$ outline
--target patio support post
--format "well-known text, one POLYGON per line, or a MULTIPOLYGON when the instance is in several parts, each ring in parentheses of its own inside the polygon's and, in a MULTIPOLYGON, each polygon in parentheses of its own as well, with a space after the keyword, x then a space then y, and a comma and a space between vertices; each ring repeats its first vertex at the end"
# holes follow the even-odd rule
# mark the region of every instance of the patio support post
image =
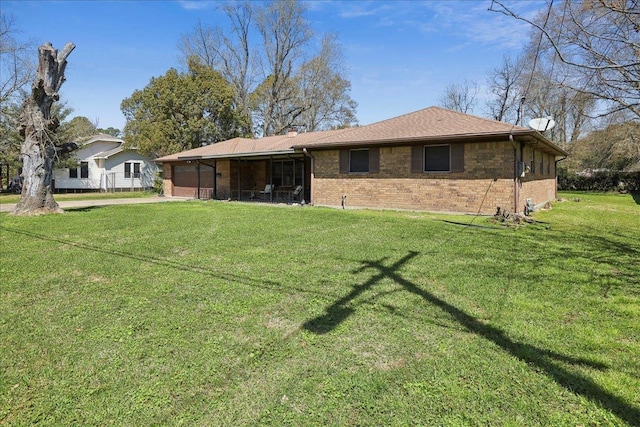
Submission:
POLYGON ((238 158, 238 162, 237 181, 237 189, 238 193, 237 200, 240 201, 241 199, 241 160, 242 159, 238 158))
POLYGON ((197 197, 198 201, 201 197, 200 198, 201 185, 200 166, 200 162, 201 161, 197 160, 197 197))
POLYGON ((305 192, 306 194, 305 187, 305 159, 303 156, 302 161, 302 174, 301 178, 302 192, 302 197, 300 197, 300 200, 303 204, 305 201, 305 192))
POLYGON ((271 186, 271 190, 269 194, 271 204, 273 201, 273 195, 274 191, 273 182, 273 158, 271 155, 269 158, 269 182, 271 186))

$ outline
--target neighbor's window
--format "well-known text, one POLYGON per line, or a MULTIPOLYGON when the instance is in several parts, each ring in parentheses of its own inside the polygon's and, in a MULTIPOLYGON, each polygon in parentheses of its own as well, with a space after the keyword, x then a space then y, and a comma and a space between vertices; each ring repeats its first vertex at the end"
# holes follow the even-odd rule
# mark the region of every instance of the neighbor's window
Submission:
POLYGON ((69 168, 69 178, 78 178, 78 171, 77 167, 75 168, 69 168))
POLYGON ((349 172, 369 172, 369 149, 354 149, 349 151, 349 172))
POLYGON ((80 166, 80 170, 81 178, 88 178, 89 176, 89 169, 88 162, 81 162, 80 166))
POLYGON ((126 162, 124 165, 124 177, 127 178, 131 178, 131 164, 130 162, 126 162))
POLYGON ((447 172, 451 170, 451 145, 437 145, 435 146, 424 146, 424 170, 427 172, 447 172))
POLYGON ((133 168, 134 178, 140 178, 140 168, 141 164, 139 163, 133 163, 133 168))

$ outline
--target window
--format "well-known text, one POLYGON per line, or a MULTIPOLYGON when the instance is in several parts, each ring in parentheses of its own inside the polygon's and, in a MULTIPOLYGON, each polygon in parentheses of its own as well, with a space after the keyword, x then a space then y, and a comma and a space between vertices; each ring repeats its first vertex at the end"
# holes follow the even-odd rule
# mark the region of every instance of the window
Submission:
POLYGON ((427 172, 448 172, 452 169, 450 168, 451 158, 451 145, 439 145, 437 146, 424 146, 424 170, 427 172))
POLYGON ((355 149, 349 151, 349 172, 354 173, 369 172, 369 149, 355 149))
POLYGON ((76 168, 69 168, 69 178, 78 178, 78 169, 76 168))
MULTIPOLYGON (((89 169, 88 162, 81 162, 80 167, 80 172, 81 178, 88 178, 89 176, 89 169)), ((76 174, 77 176, 77 171, 76 174)))
POLYGON ((127 178, 139 178, 140 176, 140 163, 136 163, 126 162, 124 165, 124 177, 127 178), (132 169, 132 165, 133 167, 133 172, 132 169))
POLYGON ((437 172, 464 172, 464 144, 460 143, 452 144, 419 146, 421 145, 412 146, 411 151, 411 173, 437 172))
POLYGON ((344 149, 340 150, 339 163, 339 169, 340 173, 379 173, 379 167, 380 151, 379 147, 371 147, 373 148, 353 149, 344 149))

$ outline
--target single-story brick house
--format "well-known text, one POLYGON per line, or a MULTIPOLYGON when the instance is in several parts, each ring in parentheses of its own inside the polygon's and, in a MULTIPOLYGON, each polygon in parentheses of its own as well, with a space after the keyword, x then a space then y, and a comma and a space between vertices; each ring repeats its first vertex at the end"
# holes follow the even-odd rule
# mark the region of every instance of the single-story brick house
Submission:
POLYGON ((557 162, 568 154, 535 130, 435 107, 430 108, 364 126, 339 130, 281 135, 257 139, 237 138, 159 158, 154 161, 163 165, 164 189, 166 195, 239 200, 289 201, 299 199, 315 205, 399 209, 491 214, 498 210, 523 213, 528 200, 538 206, 556 198, 557 162))

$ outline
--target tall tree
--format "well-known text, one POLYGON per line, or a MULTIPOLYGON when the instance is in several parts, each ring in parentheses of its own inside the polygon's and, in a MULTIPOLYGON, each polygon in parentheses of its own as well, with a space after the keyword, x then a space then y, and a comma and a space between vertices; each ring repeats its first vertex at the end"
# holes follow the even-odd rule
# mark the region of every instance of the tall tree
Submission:
POLYGON ((12 214, 24 215, 61 212, 60 208, 53 198, 52 187, 52 171, 54 159, 59 152, 69 150, 76 145, 56 145, 53 135, 60 124, 58 118, 51 115, 51 105, 59 99, 59 91, 65 79, 64 73, 69 55, 76 46, 69 41, 59 53, 51 44, 47 43, 38 49, 39 59, 36 79, 33 84, 30 97, 25 100, 20 118, 20 134, 25 138, 21 148, 21 158, 23 166, 23 184, 21 197, 12 214))
POLYGON ((302 64, 305 52, 304 48, 312 38, 313 34, 308 23, 304 18, 306 7, 303 3, 293 0, 281 0, 268 3, 266 7, 259 10, 257 21, 257 28, 261 35, 265 50, 264 62, 263 66, 267 77, 262 84, 266 86, 260 93, 262 106, 257 115, 260 122, 262 134, 266 136, 280 133, 291 127, 302 113, 311 107, 307 103, 293 102, 296 98, 295 73, 296 67, 302 64))
POLYGON ((493 0, 491 10, 502 13, 529 24, 537 30, 557 56, 558 61, 566 65, 572 73, 572 78, 564 81, 564 86, 574 91, 589 95, 606 103, 609 107, 605 114, 626 110, 633 114, 636 120, 640 119, 640 27, 640 7, 637 0, 594 0, 578 1, 568 0, 549 4, 548 19, 543 22, 518 15, 498 0, 493 0))
POLYGON ((214 28, 208 27, 199 22, 191 33, 182 36, 179 48, 183 56, 184 62, 188 63, 190 58, 197 57, 202 64, 219 71, 234 89, 234 99, 239 111, 244 117, 244 121, 250 122, 250 94, 257 80, 257 56, 250 46, 250 32, 253 22, 254 8, 251 2, 243 1, 238 1, 224 4, 222 8, 231 25, 230 31, 224 31, 218 27, 214 28))
POLYGON ((318 42, 305 18, 306 4, 295 0, 275 0, 264 3, 248 2, 226 2, 223 9, 230 22, 230 29, 224 31, 219 27, 211 28, 199 23, 192 33, 182 37, 180 48, 184 56, 197 55, 206 64, 220 71, 234 87, 236 103, 250 114, 255 134, 261 137, 280 133, 292 127, 298 127, 310 131, 350 125, 356 121, 355 114, 356 103, 349 97, 350 83, 344 76, 344 71, 340 60, 341 50, 335 36, 329 35, 318 42))
POLYGON ((337 37, 333 34, 326 34, 322 41, 320 52, 302 65, 296 76, 297 85, 300 91, 298 102, 302 105, 308 106, 293 124, 305 130, 326 129, 332 127, 347 127, 356 122, 355 111, 358 104, 348 96, 352 84, 339 73, 342 68, 342 51, 337 42, 337 37))
POLYGON ((493 96, 487 102, 486 106, 489 114, 494 120, 514 123, 518 120, 517 113, 519 104, 522 94, 520 85, 523 68, 522 60, 514 60, 508 56, 504 56, 501 65, 493 69, 489 72, 488 81, 489 90, 493 96))
POLYGON ((150 83, 142 90, 136 90, 131 97, 122 101, 121 108, 127 120, 124 131, 124 137, 126 144, 137 147, 142 153, 153 156, 161 156, 220 141, 244 134, 248 125, 235 107, 233 100, 233 90, 219 73, 200 63, 196 57, 191 59, 188 73, 181 73, 171 68, 164 76, 152 78, 150 83))

